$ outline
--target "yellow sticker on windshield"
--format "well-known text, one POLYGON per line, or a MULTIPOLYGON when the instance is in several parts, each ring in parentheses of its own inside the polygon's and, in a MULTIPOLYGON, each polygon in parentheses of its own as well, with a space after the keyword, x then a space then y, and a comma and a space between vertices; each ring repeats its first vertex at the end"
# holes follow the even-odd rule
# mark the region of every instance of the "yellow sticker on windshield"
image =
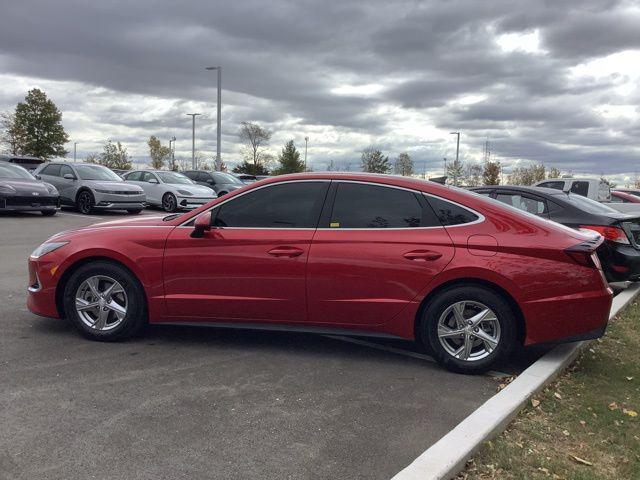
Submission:
POLYGON ((336 228, 340 227, 340 223, 338 222, 331 222, 330 225, 331 228, 336 228))

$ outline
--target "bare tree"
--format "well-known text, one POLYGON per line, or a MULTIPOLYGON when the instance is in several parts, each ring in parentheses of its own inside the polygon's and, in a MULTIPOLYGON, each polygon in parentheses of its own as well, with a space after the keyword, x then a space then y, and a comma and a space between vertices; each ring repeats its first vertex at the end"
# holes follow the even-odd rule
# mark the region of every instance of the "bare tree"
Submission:
POLYGON ((413 175, 414 171, 414 167, 413 162, 411 158, 408 153, 404 152, 400 153, 395 162, 394 169, 394 173, 404 176, 409 176, 413 175))
POLYGON ((466 179, 466 184, 471 187, 474 187, 482 185, 483 167, 480 163, 469 163, 466 167, 465 177, 466 179))
POLYGON ((262 163, 264 154, 263 151, 268 144, 273 133, 255 123, 249 122, 242 122, 242 126, 239 134, 240 140, 247 145, 246 157, 253 163, 254 170, 259 170, 258 165, 262 163))
POLYGON ((446 172, 448 178, 452 179, 453 185, 456 186, 464 182, 465 172, 466 168, 464 163, 460 160, 455 160, 446 165, 448 166, 446 172))

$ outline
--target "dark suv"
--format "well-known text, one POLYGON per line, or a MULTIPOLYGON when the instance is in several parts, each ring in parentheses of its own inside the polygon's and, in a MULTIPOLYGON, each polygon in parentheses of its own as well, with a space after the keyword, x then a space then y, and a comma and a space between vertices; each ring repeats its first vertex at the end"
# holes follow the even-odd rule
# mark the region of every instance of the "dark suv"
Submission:
POLYGON ((202 170, 183 171, 182 173, 196 183, 202 185, 207 186, 213 189, 219 197, 239 188, 241 188, 246 185, 235 176, 228 173, 202 170))

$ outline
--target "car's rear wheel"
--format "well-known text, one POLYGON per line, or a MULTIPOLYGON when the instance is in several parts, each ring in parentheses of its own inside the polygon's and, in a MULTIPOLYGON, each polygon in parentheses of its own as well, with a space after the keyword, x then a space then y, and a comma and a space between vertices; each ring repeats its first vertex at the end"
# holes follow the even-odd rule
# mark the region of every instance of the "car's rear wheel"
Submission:
POLYGON ((78 194, 76 200, 76 206, 79 212, 83 214, 90 214, 94 208, 95 202, 93 195, 90 191, 84 190, 78 194))
POLYGON ((44 216, 52 216, 56 215, 57 211, 58 210, 42 210, 41 213, 44 216))
POLYGON ((175 196, 171 193, 166 193, 162 198, 162 206, 165 211, 173 213, 177 210, 177 200, 175 196))
POLYGON ((421 341, 428 345, 435 359, 442 365, 455 372, 470 374, 484 373, 513 350, 516 340, 516 318, 508 302, 501 296, 489 288, 468 285, 453 287, 442 292, 430 302, 425 311, 420 327, 421 341))
POLYGON ((100 261, 84 265, 72 274, 64 288, 64 303, 65 313, 82 335, 93 340, 112 341, 127 338, 137 333, 146 322, 145 297, 141 286, 137 280, 128 270, 114 263, 100 261))

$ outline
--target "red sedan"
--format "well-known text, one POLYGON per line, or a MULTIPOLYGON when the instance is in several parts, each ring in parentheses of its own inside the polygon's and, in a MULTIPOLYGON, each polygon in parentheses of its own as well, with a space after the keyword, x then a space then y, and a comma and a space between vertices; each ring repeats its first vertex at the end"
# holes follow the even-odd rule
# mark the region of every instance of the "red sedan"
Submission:
POLYGON ((274 177, 245 187, 189 213, 158 218, 127 219, 103 223, 54 235, 39 247, 29 258, 28 308, 38 315, 69 318, 83 335, 96 340, 119 340, 135 334, 146 323, 172 323, 344 333, 415 339, 449 369, 469 373, 484 372, 520 342, 526 345, 601 337, 605 329, 612 297, 594 251, 602 240, 512 208, 470 192, 410 178, 364 174, 313 173, 274 177))

